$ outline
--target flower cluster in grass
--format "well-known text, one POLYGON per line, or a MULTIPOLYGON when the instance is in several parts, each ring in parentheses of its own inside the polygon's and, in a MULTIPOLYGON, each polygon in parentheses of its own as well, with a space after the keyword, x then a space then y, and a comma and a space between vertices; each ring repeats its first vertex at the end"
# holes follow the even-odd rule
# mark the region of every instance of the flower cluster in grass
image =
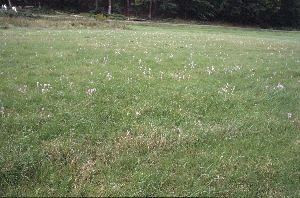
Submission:
POLYGON ((93 89, 89 89, 86 93, 86 94, 90 95, 94 93, 95 91, 96 93, 96 88, 91 88, 93 89))
POLYGON ((37 86, 38 88, 41 87, 41 92, 43 93, 47 92, 52 89, 52 88, 50 84, 42 84, 38 82, 37 81, 37 86))
MULTIPOLYGON (((157 40, 159 32, 149 32, 144 34, 139 37, 135 32, 128 35, 129 43, 121 44, 111 39, 119 40, 123 34, 127 34, 127 31, 103 31, 103 35, 107 38, 103 41, 99 40, 95 37, 87 37, 90 46, 97 50, 104 47, 108 49, 114 48, 114 54, 106 54, 104 49, 100 56, 96 57, 90 57, 86 52, 87 47, 77 47, 76 54, 82 53, 82 64, 87 65, 90 63, 91 67, 99 66, 99 59, 103 59, 102 67, 105 68, 109 62, 111 65, 113 60, 118 73, 118 78, 123 79, 122 72, 129 83, 136 79, 141 79, 140 75, 125 76, 129 73, 135 74, 134 63, 138 60, 138 68, 144 76, 150 77, 147 79, 153 81, 157 79, 163 80, 176 79, 179 81, 187 79, 204 79, 208 82, 215 78, 219 81, 215 85, 224 83, 221 78, 229 80, 224 87, 216 88, 218 93, 229 93, 228 90, 232 93, 236 88, 240 88, 242 85, 234 85, 229 88, 229 84, 232 84, 230 78, 235 78, 235 72, 237 77, 243 76, 252 82, 257 74, 257 68, 261 72, 269 69, 271 64, 278 64, 278 60, 273 57, 277 54, 281 59, 293 57, 295 53, 293 50, 290 55, 285 47, 283 42, 272 44, 269 41, 259 40, 255 43, 242 37, 236 40, 233 39, 225 41, 224 37, 213 34, 209 37, 203 38, 194 33, 191 39, 184 37, 185 32, 172 34, 167 38, 157 40), (245 59, 251 55, 247 50, 251 49, 246 46, 267 46, 265 52, 266 58, 254 57, 255 61, 238 61, 240 58, 245 59), (240 54, 234 54, 225 46, 231 44, 241 49, 240 54), (132 56, 127 56, 129 50, 136 50, 132 56), (125 65, 122 71, 117 69, 119 64, 125 65), (244 68, 248 68, 253 67, 248 75, 244 68), (164 67, 164 65, 169 63, 175 67, 164 67), (148 43, 155 42, 151 49, 148 43), (248 64, 257 64, 257 66, 252 66, 248 64), (246 65, 238 65, 238 63, 244 64, 246 65), (183 69, 179 69, 181 64, 183 69), (205 72, 210 76, 205 76, 205 72), (274 58, 275 62, 271 62, 274 58)), ((41 84, 37 81, 37 86, 41 88, 41 92, 45 93, 53 88, 49 84, 41 84)), ((43 41, 54 41, 57 39, 65 43, 73 42, 63 38, 56 38, 60 33, 53 34, 54 38, 50 39, 43 38, 43 41)), ((56 47, 51 43, 49 54, 54 56, 63 57, 64 55, 54 51, 56 47)), ((267 81, 273 80, 267 84, 273 83, 278 71, 272 71, 274 77, 269 77, 267 81)), ((111 73, 101 71, 106 74, 106 77, 110 80, 114 78, 111 73)), ((21 93, 26 93, 27 85, 18 89, 21 93)), ((277 83, 276 88, 280 89, 284 88, 283 84, 277 83)), ((87 94, 95 92, 96 88, 88 89, 87 94)), ((37 60, 42 52, 35 52, 34 53, 37 60)), ((259 75, 256 79, 258 83, 263 80, 259 75)), ((87 35, 91 35, 96 34, 92 31, 87 31, 87 35)), ((66 53, 69 56, 75 56, 71 51, 66 53)), ((272 85, 263 85, 267 89, 272 85)), ((72 87, 73 82, 69 82, 69 87, 72 87)), ((186 89, 192 85, 187 83, 186 89)), ((91 75, 95 74, 90 70, 88 70, 91 75)), ((27 34, 22 34, 24 38, 27 34)), ((33 60, 33 55, 29 57, 33 60)), ((278 72, 283 74, 283 70, 278 72)), ((82 34, 81 30, 78 34, 82 34)))

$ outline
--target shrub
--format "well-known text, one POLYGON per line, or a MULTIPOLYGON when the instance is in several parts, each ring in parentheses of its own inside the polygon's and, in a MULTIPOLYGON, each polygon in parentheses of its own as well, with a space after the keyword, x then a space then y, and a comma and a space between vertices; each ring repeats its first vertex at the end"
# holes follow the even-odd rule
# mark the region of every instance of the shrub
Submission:
POLYGON ((92 15, 102 14, 106 12, 103 10, 106 10, 102 7, 99 7, 98 9, 92 10, 90 12, 91 16, 92 15))
POLYGON ((108 15, 108 19, 115 20, 127 20, 127 17, 123 15, 119 14, 113 14, 109 16, 108 15))
POLYGON ((97 14, 96 16, 95 14, 95 19, 98 20, 103 21, 107 19, 107 17, 105 15, 101 14, 97 14))

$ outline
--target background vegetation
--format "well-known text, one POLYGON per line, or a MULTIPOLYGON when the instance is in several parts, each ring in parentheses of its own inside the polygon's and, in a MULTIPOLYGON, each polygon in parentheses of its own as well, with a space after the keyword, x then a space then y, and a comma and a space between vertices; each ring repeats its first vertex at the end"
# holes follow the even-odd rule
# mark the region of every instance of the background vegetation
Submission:
POLYGON ((267 31, 247 29, 151 24, 131 24, 98 20, 92 21, 79 18, 21 18, 7 17, 0 30, 0 168, 0 196, 205 196, 228 197, 296 197, 300 196, 300 152, 300 100, 300 37, 298 32, 267 31))
MULTIPOLYGON (((217 21, 223 21, 233 23, 256 25, 259 25, 264 28, 271 27, 295 27, 299 28, 300 24, 300 0, 246 0, 191 0, 187 1, 175 0, 39 0, 10 0, 13 5, 23 6, 28 5, 34 5, 35 7, 39 7, 39 1, 41 6, 53 9, 66 10, 72 12, 89 12, 93 9, 95 13, 107 14, 109 3, 111 1, 112 13, 117 14, 122 14, 128 16, 138 16, 154 18, 174 18, 200 20, 217 21)), ((2 4, 9 2, 7 0, 1 0, 2 4)))

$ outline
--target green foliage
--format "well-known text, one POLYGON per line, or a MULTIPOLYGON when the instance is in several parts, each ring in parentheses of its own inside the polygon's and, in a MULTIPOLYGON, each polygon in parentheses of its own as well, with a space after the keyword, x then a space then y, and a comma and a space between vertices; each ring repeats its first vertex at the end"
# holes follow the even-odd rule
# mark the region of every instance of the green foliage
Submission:
POLYGON ((98 20, 103 21, 107 19, 107 17, 105 15, 101 14, 97 14, 96 16, 95 14, 95 19, 98 20))
POLYGON ((91 19, 87 19, 84 17, 79 17, 75 16, 71 17, 68 15, 61 15, 58 17, 43 17, 40 15, 35 15, 32 17, 24 17, 23 14, 22 14, 17 17, 5 17, 5 20, 0 20, 0 26, 5 28, 12 27, 21 27, 42 28, 73 28, 71 29, 78 28, 82 29, 87 28, 96 28, 103 27, 110 28, 127 29, 124 24, 121 24, 117 22, 111 23, 107 23, 100 21, 96 21, 90 18, 91 19))
POLYGON ((92 15, 102 14, 107 13, 103 10, 106 10, 102 7, 94 10, 91 10, 90 13, 92 15))
POLYGON ((178 15, 178 10, 179 12, 178 6, 177 4, 171 1, 164 1, 160 4, 159 9, 159 11, 163 17, 167 18, 169 17, 173 17, 178 15))
POLYGON ((112 14, 108 16, 108 19, 117 20, 127 20, 127 17, 121 14, 112 14))
POLYGON ((13 12, 15 11, 10 10, 4 11, 5 10, 0 10, 0 16, 9 17, 13 18, 11 17, 16 17, 20 14, 13 12))
POLYGON ((194 13, 197 18, 195 19, 206 20, 214 19, 216 15, 215 12, 216 9, 213 3, 214 2, 211 2, 203 0, 196 0, 192 1, 193 5, 191 7, 192 13, 194 13))
POLYGON ((56 15, 57 13, 58 12, 50 8, 46 7, 42 7, 43 8, 39 9, 34 8, 36 9, 31 9, 32 11, 33 12, 37 14, 43 14, 52 15, 56 15))
MULTIPOLYGON (((300 28, 300 0, 288 0, 284 1, 276 0, 250 0, 246 1, 240 0, 191 0, 187 1, 177 0, 153 0, 152 11, 153 18, 174 18, 207 21, 223 21, 232 23, 236 23, 248 25, 260 25, 261 27, 292 28, 300 28)), ((82 12, 90 12, 92 16, 98 14, 107 14, 108 8, 108 0, 97 0, 97 9, 96 6, 96 0, 44 0, 41 5, 43 10, 58 10, 72 14, 82 12)), ((135 17, 142 17, 146 18, 149 14, 150 4, 150 0, 140 0, 130 1, 129 9, 127 5, 127 1, 121 0, 114 0, 112 3, 112 14, 124 14, 128 15, 128 9, 129 11, 129 15, 135 15, 135 17)), ((27 5, 34 5, 35 7, 34 12, 39 10, 36 1, 18 0, 16 4, 27 5)))

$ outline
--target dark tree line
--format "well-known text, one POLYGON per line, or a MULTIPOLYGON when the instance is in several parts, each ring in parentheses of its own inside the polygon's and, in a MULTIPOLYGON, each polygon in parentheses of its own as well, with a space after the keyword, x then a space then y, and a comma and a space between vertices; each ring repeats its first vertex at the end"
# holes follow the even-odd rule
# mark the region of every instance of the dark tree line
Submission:
MULTIPOLYGON (((10 0, 12 5, 33 5, 38 6, 40 1, 41 6, 44 7, 55 9, 71 10, 81 12, 87 12, 93 10, 108 14, 121 14, 133 16, 145 16, 149 18, 175 18, 201 20, 217 20, 245 24, 255 24, 273 26, 300 26, 300 0, 10 0)), ((9 3, 5 0, 0 0, 4 3, 9 3)))

